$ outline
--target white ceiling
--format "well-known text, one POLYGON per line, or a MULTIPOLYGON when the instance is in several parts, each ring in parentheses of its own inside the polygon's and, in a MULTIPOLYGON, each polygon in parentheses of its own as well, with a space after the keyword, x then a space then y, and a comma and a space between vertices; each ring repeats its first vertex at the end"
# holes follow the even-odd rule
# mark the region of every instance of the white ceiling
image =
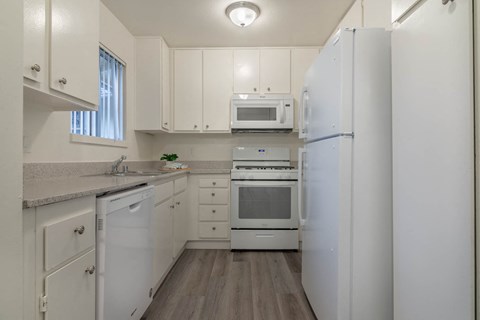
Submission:
POLYGON ((250 0, 260 7, 261 13, 258 19, 249 27, 242 29, 232 24, 225 15, 225 10, 228 5, 236 0, 101 0, 135 36, 162 36, 171 47, 209 47, 272 46, 314 46, 323 45, 339 22, 354 0, 250 0))

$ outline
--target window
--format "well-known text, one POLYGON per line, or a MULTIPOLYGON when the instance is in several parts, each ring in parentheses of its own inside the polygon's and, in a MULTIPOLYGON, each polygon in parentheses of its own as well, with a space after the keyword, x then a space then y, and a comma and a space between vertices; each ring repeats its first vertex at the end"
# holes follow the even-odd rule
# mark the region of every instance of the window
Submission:
POLYGON ((124 141, 124 65, 114 57, 100 47, 99 60, 99 104, 98 111, 75 111, 71 113, 71 134, 96 137, 120 141, 124 141))

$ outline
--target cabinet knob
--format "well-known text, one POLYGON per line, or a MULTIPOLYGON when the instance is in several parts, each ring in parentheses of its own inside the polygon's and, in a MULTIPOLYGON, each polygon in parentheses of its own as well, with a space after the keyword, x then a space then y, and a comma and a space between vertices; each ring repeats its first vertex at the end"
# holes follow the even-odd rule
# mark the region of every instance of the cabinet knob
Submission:
POLYGON ((216 210, 212 210, 212 213, 216 213, 216 210))
POLYGON ((58 80, 60 84, 66 85, 67 83, 67 79, 66 78, 62 78, 58 80))
POLYGON ((269 91, 270 93, 271 90, 270 86, 269 88, 268 86, 267 91, 269 91))
POLYGON ((168 122, 164 122, 164 125, 168 125, 168 122))
POLYGON ((258 91, 257 90, 257 88, 253 88, 254 92, 258 91))
POLYGON ((91 276, 95 271, 96 270, 95 266, 91 265, 93 266, 88 267, 85 271, 85 272, 90 274, 91 276))
POLYGON ((212 196, 215 196, 215 193, 211 193, 212 196))
POLYGON ((174 205, 170 205, 170 209, 171 207, 172 209, 176 207, 174 205))
POLYGON ((216 183, 216 182, 212 182, 212 183, 215 187, 216 183))
POLYGON ((212 227, 212 231, 213 229, 215 232, 216 228, 217 227, 212 227))
POLYGON ((176 202, 176 205, 180 205, 180 202, 176 202))
POLYGON ((206 129, 210 128, 209 127, 209 125, 206 125, 206 129))
POLYGON ((80 226, 74 229, 74 233, 77 233, 81 235, 83 234, 85 230, 85 226, 81 225, 83 226, 80 226))
POLYGON ((33 64, 35 65, 31 66, 31 70, 36 71, 34 72, 39 72, 41 71, 41 67, 37 64, 33 64))
POLYGON ((453 0, 442 0, 442 4, 444 5, 448 4, 448 2, 452 1, 453 3, 453 0))

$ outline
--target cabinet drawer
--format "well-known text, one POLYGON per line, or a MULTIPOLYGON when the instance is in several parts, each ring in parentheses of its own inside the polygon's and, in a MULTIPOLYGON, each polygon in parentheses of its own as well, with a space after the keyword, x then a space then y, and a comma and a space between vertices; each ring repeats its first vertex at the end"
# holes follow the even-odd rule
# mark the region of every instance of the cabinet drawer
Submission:
POLYGON ((202 204, 228 204, 229 202, 229 189, 200 189, 199 192, 199 203, 202 204))
POLYGON ((229 227, 228 223, 205 222, 204 222, 200 222, 199 225, 199 237, 202 238, 228 238, 229 231, 229 227))
POLYGON ((229 207, 226 205, 200 205, 199 208, 199 221, 228 221, 229 211, 229 207))
POLYGON ((174 192, 175 194, 180 192, 186 190, 187 186, 187 177, 183 177, 176 180, 175 179, 174 186, 174 192))
POLYGON ((155 186, 155 204, 157 204, 173 196, 174 188, 173 181, 166 183, 158 185, 155 186))
POLYGON ((230 183, 229 179, 224 179, 218 178, 220 179, 199 179, 199 187, 202 188, 228 188, 230 183))
POLYGON ((77 254, 95 245, 95 216, 93 210, 85 213, 57 222, 45 226, 44 230, 45 234, 45 270, 47 271, 77 254))

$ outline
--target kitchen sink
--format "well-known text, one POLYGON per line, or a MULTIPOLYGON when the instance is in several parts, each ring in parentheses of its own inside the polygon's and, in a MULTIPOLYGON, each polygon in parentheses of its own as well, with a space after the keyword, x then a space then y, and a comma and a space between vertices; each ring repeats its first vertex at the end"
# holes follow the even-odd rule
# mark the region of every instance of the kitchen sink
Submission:
POLYGON ((125 177, 146 176, 158 176, 169 173, 170 172, 152 171, 128 171, 128 172, 108 173, 99 174, 85 175, 85 177, 92 176, 106 176, 125 177))

